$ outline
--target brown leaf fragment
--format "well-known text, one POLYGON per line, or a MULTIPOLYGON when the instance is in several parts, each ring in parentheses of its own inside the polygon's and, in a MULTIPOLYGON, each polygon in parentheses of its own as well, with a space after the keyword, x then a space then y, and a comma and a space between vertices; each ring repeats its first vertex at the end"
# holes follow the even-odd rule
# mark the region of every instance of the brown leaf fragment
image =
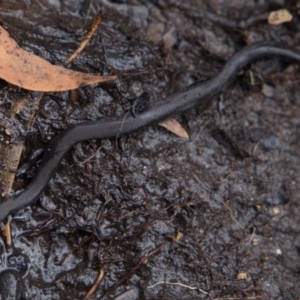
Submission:
POLYGON ((279 9, 281 10, 274 11, 269 14, 268 19, 268 23, 272 25, 277 25, 281 24, 285 22, 289 22, 291 21, 293 17, 288 10, 284 9, 279 9))
POLYGON ((164 127, 178 136, 183 138, 188 139, 189 137, 185 129, 174 119, 169 119, 164 121, 163 121, 158 124, 163 127, 164 127))
POLYGON ((115 80, 117 76, 108 76, 106 77, 94 75, 66 69, 60 66, 55 66, 39 57, 26 51, 18 46, 18 44, 12 39, 4 28, 0 26, 0 77, 10 83, 29 90, 42 92, 61 91, 74 89, 89 84, 115 80))
POLYGON ((6 241, 8 246, 11 246, 12 243, 11 234, 10 221, 8 220, 4 226, 4 227, 1 228, 4 236, 6 237, 6 241))

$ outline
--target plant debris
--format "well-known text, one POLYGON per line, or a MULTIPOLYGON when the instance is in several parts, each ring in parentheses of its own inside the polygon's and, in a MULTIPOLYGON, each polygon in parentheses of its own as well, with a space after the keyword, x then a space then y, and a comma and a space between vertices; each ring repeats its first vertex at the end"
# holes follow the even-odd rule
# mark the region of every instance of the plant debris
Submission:
POLYGON ((28 90, 43 92, 64 91, 78 88, 89 84, 115 80, 117 76, 99 76, 66 69, 64 67, 52 65, 52 64, 35 55, 30 53, 19 47, 17 43, 11 38, 6 30, 0 26, 0 77, 10 83, 28 90))
POLYGON ((284 9, 279 9, 281 10, 274 11, 269 14, 268 19, 268 23, 272 25, 278 25, 286 22, 290 22, 291 21, 293 17, 288 10, 284 9))
POLYGON ((189 138, 188 134, 184 128, 174 119, 170 119, 163 121, 159 123, 159 125, 167 129, 175 134, 180 137, 187 139, 189 138))

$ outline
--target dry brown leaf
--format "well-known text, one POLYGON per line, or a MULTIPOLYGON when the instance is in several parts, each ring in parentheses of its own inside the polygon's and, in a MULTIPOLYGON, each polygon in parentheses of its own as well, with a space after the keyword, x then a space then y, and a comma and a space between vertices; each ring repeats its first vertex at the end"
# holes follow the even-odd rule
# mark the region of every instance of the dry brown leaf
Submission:
POLYGON ((39 57, 26 51, 18 46, 18 44, 12 39, 4 28, 0 26, 0 77, 10 83, 29 90, 42 92, 61 91, 75 89, 85 85, 113 80, 115 80, 117 76, 111 76, 105 77, 69 70, 59 66, 55 66, 39 57))
POLYGON ((293 17, 288 10, 284 9, 279 9, 281 10, 274 11, 269 14, 268 19, 268 23, 272 25, 278 25, 285 22, 289 22, 291 21, 293 17))
POLYGON ((183 138, 188 139, 189 137, 185 129, 174 119, 169 119, 159 123, 160 126, 164 127, 178 136, 183 138))

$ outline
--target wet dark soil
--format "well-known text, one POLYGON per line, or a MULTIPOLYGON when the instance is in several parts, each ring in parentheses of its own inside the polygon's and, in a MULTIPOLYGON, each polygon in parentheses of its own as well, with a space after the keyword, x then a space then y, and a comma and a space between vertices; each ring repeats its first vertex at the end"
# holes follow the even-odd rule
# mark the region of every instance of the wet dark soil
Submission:
MULTIPOLYGON (((103 268, 105 277, 89 299, 300 299, 300 194, 299 189, 300 167, 300 110, 299 65, 276 59, 263 59, 246 68, 222 94, 215 98, 206 110, 195 109, 175 117, 189 133, 189 140, 181 139, 158 125, 117 139, 86 141, 75 146, 65 158, 37 203, 23 210, 12 218, 12 247, 1 245, 0 293, 2 299, 83 299, 103 268)), ((29 130, 11 138, 12 143, 22 139, 26 141, 14 188, 25 188, 36 172, 43 149, 52 138, 70 125, 85 120, 124 115, 131 107, 132 100, 147 90, 154 101, 182 89, 188 85, 216 74, 230 56, 248 43, 269 40, 300 49, 300 21, 297 1, 270 0, 252 1, 145 1, 141 0, 123 1, 0 1, 0 21, 22 47, 56 64, 61 64, 74 50, 100 8, 106 16, 92 40, 70 68, 91 73, 120 76, 115 83, 90 86, 71 92, 45 94, 29 130), (247 28, 225 24, 194 13, 206 9, 232 20, 244 20, 280 8, 288 8, 293 15, 292 22, 273 26, 264 21, 255 22, 247 28)), ((0 110, 3 115, 13 105, 16 92, 23 93, 20 89, 10 87, 3 81, 1 85, 0 110)))

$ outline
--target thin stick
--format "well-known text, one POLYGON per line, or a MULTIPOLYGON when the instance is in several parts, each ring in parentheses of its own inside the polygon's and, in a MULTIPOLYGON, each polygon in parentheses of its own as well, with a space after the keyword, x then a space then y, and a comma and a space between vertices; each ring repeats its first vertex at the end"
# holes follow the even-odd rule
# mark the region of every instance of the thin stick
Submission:
POLYGON ((208 295, 212 300, 214 298, 210 295, 211 294, 203 290, 198 287, 190 286, 182 283, 176 282, 172 283, 174 282, 158 282, 155 284, 147 287, 147 289, 148 289, 156 287, 156 286, 161 284, 174 285, 182 286, 183 287, 194 290, 198 290, 203 293, 208 295))
POLYGON ((74 52, 69 58, 65 60, 64 65, 67 65, 71 63, 80 53, 85 47, 86 45, 90 40, 96 30, 103 19, 103 15, 101 11, 96 15, 96 16, 94 19, 90 28, 85 35, 83 39, 78 47, 74 52))
MULTIPOLYGON (((212 300, 237 300, 242 298, 232 297, 228 298, 228 297, 217 298, 213 298, 210 293, 195 286, 191 286, 178 282, 165 282, 161 281, 147 287, 147 289, 150 289, 162 284, 167 285, 175 285, 187 288, 193 290, 198 290, 203 293, 208 295, 212 300)), ((242 299, 252 300, 255 299, 262 298, 262 296, 251 296, 253 297, 248 297, 242 299)))
POLYGON ((163 248, 164 244, 165 243, 161 244, 157 247, 147 252, 132 269, 124 276, 117 282, 110 287, 100 298, 99 300, 104 298, 105 297, 110 293, 115 290, 118 286, 126 280, 130 278, 139 267, 151 256, 155 254, 163 248))
POLYGON ((94 293, 96 289, 102 280, 104 276, 104 270, 101 268, 98 276, 95 282, 91 288, 84 297, 83 300, 88 300, 90 296, 94 293))
POLYGON ((230 214, 231 217, 242 230, 245 231, 244 227, 240 224, 234 216, 232 211, 230 207, 223 202, 223 205, 229 210, 230 214))

